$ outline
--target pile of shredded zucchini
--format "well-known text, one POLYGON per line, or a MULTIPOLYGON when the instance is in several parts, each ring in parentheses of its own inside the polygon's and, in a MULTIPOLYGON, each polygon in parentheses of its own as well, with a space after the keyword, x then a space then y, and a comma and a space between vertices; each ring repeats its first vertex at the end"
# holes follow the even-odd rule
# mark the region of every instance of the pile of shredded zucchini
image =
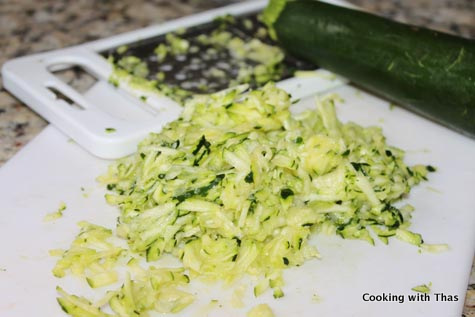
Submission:
MULTIPOLYGON (((111 191, 106 196, 107 202, 120 208, 116 233, 127 241, 131 254, 144 256, 149 263, 169 252, 179 258, 191 278, 232 281, 246 273, 260 277, 253 291, 256 297, 271 287, 275 298, 284 296, 282 270, 288 267, 302 265, 306 260, 320 256, 317 249, 307 241, 314 232, 335 233, 346 239, 361 239, 373 244, 375 236, 386 244, 391 235, 418 246, 422 244, 421 236, 408 230, 411 207, 396 208, 393 204, 402 198, 434 168, 420 165, 408 168, 403 161, 404 152, 387 144, 379 127, 364 128, 354 123, 341 124, 336 117, 334 104, 339 99, 331 95, 317 100, 315 109, 295 115, 290 114, 291 98, 289 94, 270 83, 261 89, 245 93, 245 85, 211 95, 197 96, 187 102, 181 117, 141 142, 135 155, 121 159, 111 165, 107 173, 98 179, 111 191)), ((175 289, 172 303, 160 298, 165 293, 155 289, 151 278, 156 274, 153 270, 147 273, 142 272, 136 280, 127 278, 122 289, 109 295, 109 304, 119 316, 138 316, 134 311, 154 310, 173 312, 181 309, 193 301, 191 295, 175 289), (138 304, 128 298, 147 298, 147 302, 138 304), (146 289, 153 295, 144 295, 146 289)), ((94 260, 90 263, 104 266, 109 261, 100 257, 108 251, 114 260, 123 249, 99 244, 100 251, 93 252, 83 245, 82 233, 71 249, 65 253, 55 269, 55 274, 60 277, 67 268, 74 269, 73 256, 77 256, 75 246, 81 246, 94 260)), ((62 306, 70 306, 80 300, 63 292, 62 306)), ((104 237, 110 236, 96 227, 84 226, 83 231, 99 230, 104 237)), ((180 270, 179 284, 189 281, 180 270)), ((100 269, 90 271, 95 274, 102 274, 100 269)), ((104 285, 100 278, 97 283, 104 285)))

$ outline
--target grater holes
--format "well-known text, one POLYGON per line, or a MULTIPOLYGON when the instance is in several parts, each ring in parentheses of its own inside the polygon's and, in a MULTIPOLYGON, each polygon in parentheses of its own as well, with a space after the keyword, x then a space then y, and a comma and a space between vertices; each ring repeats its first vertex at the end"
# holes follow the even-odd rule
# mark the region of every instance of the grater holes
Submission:
MULTIPOLYGON (((258 77, 254 72, 254 68, 261 63, 244 56, 234 56, 231 47, 223 43, 203 41, 202 35, 211 35, 215 32, 228 32, 231 36, 246 42, 257 39, 266 44, 277 46, 276 42, 269 37, 262 22, 258 19, 259 11, 240 16, 236 16, 233 22, 226 22, 224 17, 187 28, 184 33, 178 33, 179 37, 188 42, 189 48, 185 53, 161 54, 158 59, 156 50, 161 45, 171 45, 167 39, 167 34, 162 34, 127 44, 124 50, 119 47, 114 47, 100 53, 105 58, 111 58, 117 66, 123 58, 135 57, 145 64, 148 72, 139 77, 157 85, 159 89, 165 87, 172 90, 181 88, 184 95, 189 94, 213 93, 240 83, 247 83, 254 88, 264 84, 266 75, 258 77)), ((294 58, 287 54, 277 68, 268 69, 273 81, 278 81, 292 77, 295 70, 314 70, 316 66, 294 58)), ((135 76, 134 72, 125 69, 129 73, 135 76)), ((187 98, 178 96, 177 99, 187 98)), ((172 30, 169 34, 176 34, 172 30)))

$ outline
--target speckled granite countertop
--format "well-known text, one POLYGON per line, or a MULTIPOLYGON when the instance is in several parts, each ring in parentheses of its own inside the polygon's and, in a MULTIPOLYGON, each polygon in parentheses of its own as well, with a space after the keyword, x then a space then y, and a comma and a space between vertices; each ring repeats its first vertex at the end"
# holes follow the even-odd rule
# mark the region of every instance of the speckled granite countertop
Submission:
MULTIPOLYGON (((42 1, 20 0, 2 0, 0 6, 0 66, 8 59, 28 54, 65 47, 132 30, 237 1, 229 0, 181 0, 177 1, 155 0, 146 0, 128 1, 124 0, 106 1, 83 0, 69 1, 46 0, 42 1)), ((475 1, 469 0, 348 0, 370 11, 402 21, 434 28, 439 30, 460 34, 467 37, 475 38, 475 1)), ((47 123, 0 87, 0 166, 4 163, 45 127, 47 123)), ((473 269, 465 303, 464 316, 475 317, 475 270, 473 269)))

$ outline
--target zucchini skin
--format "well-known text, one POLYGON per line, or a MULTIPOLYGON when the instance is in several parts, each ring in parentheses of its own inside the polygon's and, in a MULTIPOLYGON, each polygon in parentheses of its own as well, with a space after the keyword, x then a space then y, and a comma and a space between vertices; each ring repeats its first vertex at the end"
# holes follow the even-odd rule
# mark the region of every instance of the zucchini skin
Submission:
POLYGON ((378 16, 317 1, 300 0, 288 2, 273 25, 277 37, 283 48, 293 55, 314 63, 324 68, 346 77, 361 87, 398 103, 412 111, 431 119, 465 135, 475 138, 475 41, 431 30, 395 22, 378 16))

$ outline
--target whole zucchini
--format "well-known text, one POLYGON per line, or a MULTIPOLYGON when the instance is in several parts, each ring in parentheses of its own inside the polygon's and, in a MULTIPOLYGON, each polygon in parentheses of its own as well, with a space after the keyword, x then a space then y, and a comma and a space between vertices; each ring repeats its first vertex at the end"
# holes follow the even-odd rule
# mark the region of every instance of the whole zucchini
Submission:
POLYGON ((358 85, 400 104, 415 112, 475 139, 475 41, 435 31, 396 22, 367 13, 312 0, 291 1, 273 0, 264 12, 264 21, 273 29, 272 31, 285 50, 296 56, 312 62, 324 68, 346 77, 358 85))

